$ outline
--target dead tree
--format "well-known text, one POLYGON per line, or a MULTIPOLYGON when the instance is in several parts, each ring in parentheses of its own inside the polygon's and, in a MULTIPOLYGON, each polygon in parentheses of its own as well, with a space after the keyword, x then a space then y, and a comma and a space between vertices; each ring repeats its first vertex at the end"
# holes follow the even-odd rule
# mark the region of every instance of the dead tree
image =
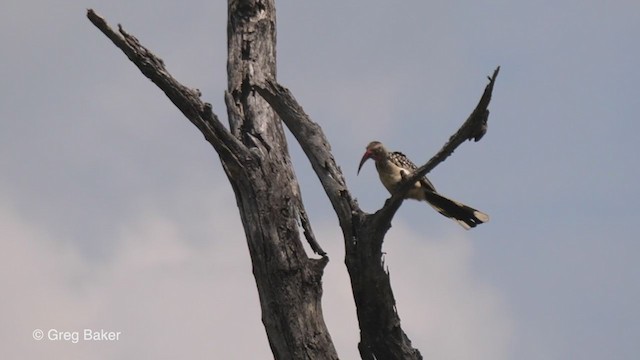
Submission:
POLYGON ((229 122, 228 128, 221 123, 209 104, 201 101, 199 91, 184 86, 171 76, 162 61, 119 25, 117 32, 92 10, 88 10, 87 16, 141 71, 148 78, 153 81, 201 132, 217 153, 235 194, 246 237, 261 305, 263 323, 275 359, 339 359, 324 321, 321 305, 323 271, 329 259, 315 238, 306 213, 286 143, 282 123, 288 127, 302 147, 334 208, 344 236, 347 268, 350 276, 361 334, 358 346, 362 359, 421 359, 420 351, 414 349, 401 327, 388 275, 384 268, 381 250, 384 237, 391 225, 391 221, 412 181, 425 175, 467 139, 479 140, 486 130, 489 103, 494 82, 499 70, 495 70, 476 109, 436 156, 407 178, 406 182, 376 213, 368 214, 362 211, 348 189, 343 176, 332 155, 329 143, 319 125, 311 121, 289 91, 276 82, 275 0, 228 0, 228 85, 225 97, 229 122), (302 244, 302 235, 320 259, 307 256, 302 244))

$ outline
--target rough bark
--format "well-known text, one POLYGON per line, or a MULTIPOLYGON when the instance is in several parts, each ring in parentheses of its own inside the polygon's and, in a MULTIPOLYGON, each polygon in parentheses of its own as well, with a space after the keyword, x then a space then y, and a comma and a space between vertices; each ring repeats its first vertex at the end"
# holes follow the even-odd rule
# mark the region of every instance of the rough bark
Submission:
POLYGON ((375 214, 364 213, 350 193, 321 127, 310 119, 289 91, 276 83, 275 32, 275 9, 273 0, 230 0, 228 24, 228 87, 225 97, 229 120, 229 130, 222 125, 209 104, 201 101, 199 92, 182 85, 169 74, 162 61, 121 28, 114 32, 103 19, 90 10, 87 15, 94 25, 110 38, 147 77, 154 82, 200 131, 217 152, 234 191, 245 231, 262 310, 262 318, 275 359, 338 359, 324 322, 320 302, 322 293, 321 278, 328 259, 315 239, 306 215, 281 124, 273 109, 296 137, 312 165, 337 215, 344 237, 346 253, 345 261, 350 277, 361 333, 359 348, 362 359, 422 359, 420 352, 414 348, 401 327, 388 274, 384 267, 382 244, 393 218, 413 180, 425 175, 466 140, 479 140, 485 133, 492 90, 499 68, 493 74, 478 105, 467 120, 438 153, 409 177, 404 185, 375 214), (323 255, 321 259, 310 259, 304 252, 298 227, 302 227, 305 238, 316 253, 323 255))
POLYGON ((256 161, 247 166, 245 181, 232 183, 244 226, 251 257, 262 310, 262 318, 275 359, 337 359, 337 355, 325 324, 320 301, 322 293, 321 276, 328 257, 318 260, 308 258, 301 243, 298 220, 305 229, 305 233, 316 251, 324 254, 313 238, 289 155, 283 129, 280 121, 266 102, 251 89, 254 83, 276 77, 276 30, 275 7, 273 0, 248 0, 244 1, 229 1, 228 18, 228 88, 226 96, 230 127, 236 130, 236 135, 255 155, 256 161))
POLYGON ((227 99, 232 132, 223 127, 209 105, 201 101, 199 92, 183 86, 170 75, 161 60, 141 45, 136 38, 128 34, 120 26, 118 32, 113 31, 100 16, 89 10, 87 17, 133 61, 145 76, 152 80, 202 133, 218 153, 235 194, 247 240, 262 311, 262 318, 275 359, 338 359, 337 355, 324 321, 321 306, 321 277, 329 258, 313 259, 307 256, 302 244, 298 224, 302 226, 306 237, 317 253, 325 254, 314 239, 302 203, 300 193, 289 157, 282 127, 268 104, 251 92, 250 87, 254 80, 275 77, 275 15, 272 1, 229 1, 229 88, 227 99))
POLYGON ((342 174, 331 153, 330 145, 320 126, 312 121, 295 99, 289 90, 270 80, 256 86, 256 90, 270 103, 301 145, 333 206, 343 232, 346 252, 345 261, 351 279, 352 291, 356 305, 361 335, 361 339, 358 345, 362 360, 383 359, 422 359, 420 352, 412 347, 411 342, 402 329, 397 311, 388 273, 385 269, 381 248, 386 233, 391 226, 391 220, 402 202, 404 195, 417 178, 424 176, 438 164, 446 159, 464 141, 473 139, 477 142, 487 132, 488 110, 494 83, 499 71, 499 66, 493 73, 477 106, 469 117, 460 128, 434 157, 408 177, 406 181, 378 212, 369 215, 362 211, 348 190, 342 174))

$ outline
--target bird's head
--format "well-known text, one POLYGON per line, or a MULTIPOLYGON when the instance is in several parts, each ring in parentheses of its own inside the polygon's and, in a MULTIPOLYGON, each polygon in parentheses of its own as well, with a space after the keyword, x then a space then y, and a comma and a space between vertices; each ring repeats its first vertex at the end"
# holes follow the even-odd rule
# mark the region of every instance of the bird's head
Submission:
POLYGON ((371 158, 377 161, 383 159, 386 155, 387 151, 381 142, 377 141, 372 141, 367 145, 366 150, 360 162, 357 173, 359 173, 363 165, 367 160, 371 158))

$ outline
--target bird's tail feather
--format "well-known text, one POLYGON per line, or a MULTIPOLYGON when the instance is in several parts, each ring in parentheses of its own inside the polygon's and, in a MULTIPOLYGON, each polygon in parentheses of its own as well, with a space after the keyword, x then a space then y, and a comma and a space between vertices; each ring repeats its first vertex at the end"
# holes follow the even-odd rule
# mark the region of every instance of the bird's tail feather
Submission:
POLYGON ((443 215, 456 221, 467 230, 485 222, 489 221, 489 216, 482 212, 454 200, 452 200, 437 193, 432 191, 426 191, 425 197, 428 203, 437 211, 443 215))

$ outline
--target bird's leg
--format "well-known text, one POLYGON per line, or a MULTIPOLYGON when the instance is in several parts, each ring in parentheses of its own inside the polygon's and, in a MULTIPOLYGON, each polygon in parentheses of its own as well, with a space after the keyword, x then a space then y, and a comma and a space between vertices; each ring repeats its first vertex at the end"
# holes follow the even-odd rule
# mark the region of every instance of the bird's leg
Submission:
POLYGON ((403 170, 401 171, 400 172, 401 180, 397 182, 394 186, 394 193, 397 192, 398 189, 402 187, 402 185, 406 183, 409 177, 409 172, 403 170))
POLYGON ((408 178, 410 173, 406 171, 402 170, 403 171, 400 171, 401 180, 398 185, 399 186, 407 181, 408 178))

